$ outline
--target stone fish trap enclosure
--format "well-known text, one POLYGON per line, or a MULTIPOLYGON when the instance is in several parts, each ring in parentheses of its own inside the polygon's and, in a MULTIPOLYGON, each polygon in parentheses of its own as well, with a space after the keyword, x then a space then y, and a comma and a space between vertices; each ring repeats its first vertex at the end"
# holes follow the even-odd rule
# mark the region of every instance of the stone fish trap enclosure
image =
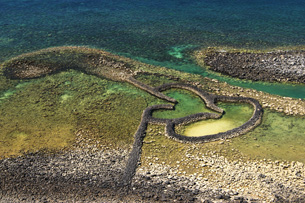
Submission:
POLYGON ((35 52, 18 56, 2 64, 2 69, 3 73, 7 78, 14 79, 25 79, 36 78, 55 73, 69 69, 73 69, 81 71, 85 73, 102 77, 116 81, 125 81, 163 100, 173 103, 177 103, 176 100, 165 95, 161 92, 173 88, 184 89, 193 92, 203 100, 207 107, 219 113, 199 113, 190 115, 182 118, 171 119, 153 118, 152 111, 163 109, 174 110, 174 105, 168 104, 157 105, 146 108, 143 112, 140 124, 134 136, 134 141, 133 148, 129 156, 122 181, 119 185, 124 186, 129 186, 135 173, 140 159, 142 146, 146 133, 147 127, 149 123, 164 125, 167 136, 183 142, 206 142, 230 138, 246 133, 257 126, 261 121, 263 110, 258 101, 252 98, 244 97, 233 97, 210 94, 196 87, 184 84, 165 84, 155 88, 142 83, 134 78, 136 74, 132 68, 132 64, 123 60, 119 57, 103 51, 99 50, 81 47, 57 47, 42 50, 35 52), (252 104, 254 111, 252 117, 245 123, 241 126, 228 131, 215 134, 198 137, 188 137, 175 133, 175 126, 179 125, 183 125, 201 120, 210 119, 220 119, 225 112, 216 105, 217 102, 240 102, 252 104))

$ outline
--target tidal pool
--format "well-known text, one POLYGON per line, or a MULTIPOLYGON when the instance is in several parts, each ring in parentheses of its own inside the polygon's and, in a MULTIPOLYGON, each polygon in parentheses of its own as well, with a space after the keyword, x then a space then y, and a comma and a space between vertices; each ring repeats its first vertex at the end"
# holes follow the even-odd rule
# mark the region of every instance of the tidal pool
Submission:
POLYGON ((220 132, 224 132, 235 128, 240 126, 246 122, 251 118, 253 112, 253 108, 252 106, 248 104, 238 103, 237 104, 233 103, 219 103, 218 106, 225 110, 226 113, 224 114, 222 118, 218 119, 203 120, 189 125, 185 126, 185 131, 184 129, 183 135, 187 136, 191 136, 195 137, 200 136, 215 134, 220 132))
MULTIPOLYGON (((285 115, 282 113, 272 111, 268 109, 264 109, 264 113, 262 123, 257 127, 244 135, 239 136, 231 139, 231 143, 228 150, 235 148, 243 155, 249 158, 258 159, 285 160, 290 161, 299 161, 305 163, 305 157, 302 155, 305 154, 305 117, 289 116, 285 115)), ((226 131, 238 127, 247 121, 251 116, 253 112, 252 106, 248 104, 238 103, 218 103, 217 105, 225 110, 225 113, 222 118, 199 121, 182 127, 177 127, 176 132, 177 132, 186 136, 202 136, 226 131)), ((199 97, 192 93, 185 90, 179 90, 174 89, 164 92, 169 96, 174 97, 179 103, 175 106, 176 108, 174 111, 170 110, 164 111, 160 110, 153 113, 153 116, 160 118, 177 118, 200 112, 213 112, 206 108, 204 103, 199 97)))

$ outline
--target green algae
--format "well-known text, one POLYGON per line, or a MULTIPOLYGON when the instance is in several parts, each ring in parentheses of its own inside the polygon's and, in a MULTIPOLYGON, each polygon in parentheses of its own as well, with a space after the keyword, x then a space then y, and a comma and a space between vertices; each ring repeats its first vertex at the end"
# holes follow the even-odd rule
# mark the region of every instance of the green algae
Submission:
MULTIPOLYGON (((2 94, 7 91, 9 91, 9 90, 14 88, 17 84, 18 86, 18 81, 13 81, 8 79, 0 73, 0 96, 1 98, 1 94, 2 94)), ((0 68, 1 70, 1 65, 0 68)))
POLYGON ((200 161, 200 157, 207 156, 212 156, 223 157, 229 161, 246 162, 250 160, 268 160, 297 161, 305 163, 304 155, 305 151, 304 147, 305 141, 304 117, 299 117, 285 116, 282 114, 266 110, 261 125, 252 131, 242 136, 233 138, 228 140, 205 143, 199 143, 195 144, 189 143, 181 143, 169 138, 165 136, 164 126, 149 125, 148 133, 144 140, 142 155, 142 165, 147 166, 155 163, 168 165, 174 168, 178 168, 178 171, 188 174, 198 173, 206 177, 211 172, 208 167, 204 166, 200 161))
POLYGON ((17 129, 15 129, 11 126, 6 125, 9 129, 1 131, 0 146, 0 157, 2 158, 14 156, 23 154, 29 152, 34 152, 40 150, 46 150, 50 151, 55 150, 59 150, 70 145, 74 138, 71 132, 73 130, 73 126, 56 124, 50 125, 46 125, 42 122, 38 123, 37 121, 35 124, 38 125, 43 124, 39 127, 35 128, 33 123, 28 122, 26 127, 23 126, 23 123, 18 123, 20 127, 17 129), (41 129, 43 127, 48 129, 41 129), (13 130, 11 132, 6 130, 13 130))
MULTIPOLYGON (((164 131, 164 127, 151 126, 148 134, 144 141, 143 152, 143 164, 146 165, 151 163, 165 163, 173 167, 177 167, 183 171, 190 173, 198 172, 202 171, 198 160, 189 160, 186 156, 196 157, 211 153, 217 156, 223 156, 229 160, 247 160, 251 159, 259 160, 263 159, 274 160, 299 161, 305 163, 304 156, 301 155, 305 153, 305 130, 304 121, 305 117, 291 116, 287 116, 283 114, 265 109, 262 124, 253 130, 246 134, 226 141, 220 141, 202 144, 190 144, 177 142, 166 137, 164 131)), ((215 133, 232 129, 241 125, 250 118, 253 112, 252 106, 240 103, 218 103, 217 105, 224 109, 226 113, 220 120, 205 120, 190 124, 176 129, 178 133, 190 136, 200 136, 211 133, 210 129, 215 133), (198 127, 203 131, 196 135, 196 132, 189 132, 193 129, 198 127), (223 129, 223 122, 229 122, 227 129, 223 129), (206 130, 203 128, 210 128, 206 130)), ((195 97, 186 91, 182 92, 177 92, 171 90, 166 92, 176 98, 181 104, 193 106, 194 109, 200 109, 203 105, 199 97, 197 103, 195 97), (185 100, 179 100, 182 96, 185 100)), ((156 111, 154 115, 163 118, 175 118, 188 115, 188 111, 183 112, 183 106, 181 106, 176 114, 175 111, 156 111)))
POLYGON ((142 149, 141 162, 143 166, 147 166, 151 164, 159 163, 159 164, 163 163, 172 167, 177 167, 177 165, 181 165, 180 169, 186 171, 190 173, 194 172, 199 164, 197 161, 193 161, 189 160, 186 163, 187 155, 189 150, 192 146, 196 146, 197 149, 204 150, 206 147, 202 144, 195 144, 197 145, 186 143, 181 143, 171 139, 165 136, 164 126, 149 125, 147 134, 144 140, 144 143, 142 149))
POLYGON ((170 83, 174 83, 177 82, 172 79, 170 79, 170 75, 163 75, 159 76, 143 74, 137 74, 135 78, 140 81, 144 83, 153 87, 156 87, 165 84, 170 83))
MULTIPOLYGON (((165 162, 174 166, 174 161, 166 161, 171 159, 179 161, 182 157, 179 150, 183 148, 185 152, 188 148, 195 147, 196 149, 192 155, 203 154, 207 152, 211 152, 218 156, 223 156, 230 160, 249 159, 254 159, 258 160, 263 159, 295 161, 305 162, 304 156, 301 155, 305 153, 305 130, 304 121, 305 117, 293 116, 288 116, 281 113, 265 109, 262 122, 258 127, 246 134, 229 140, 229 142, 224 142, 220 141, 216 142, 201 144, 173 144, 176 142, 164 137, 164 129, 156 131, 152 129, 152 136, 145 141, 150 145, 145 148, 147 156, 158 157, 159 162, 165 162), (158 150, 153 149, 154 146, 158 146, 158 150), (177 154, 175 154, 174 150, 177 150, 177 154)), ((184 126, 180 126, 176 128, 176 132, 190 136, 200 136, 208 134, 215 133, 232 129, 241 125, 250 118, 253 112, 252 106, 241 103, 218 103, 217 105, 224 109, 226 113, 220 120, 204 120, 184 126), (198 134, 191 129, 199 127, 201 132, 198 134), (223 124, 227 124, 225 130, 223 124), (203 128, 209 128, 207 131, 203 128)), ((204 104, 200 103, 200 99, 196 102, 196 98, 192 97, 187 91, 177 93, 172 90, 172 96, 179 100, 179 97, 183 97, 187 100, 179 102, 191 105, 195 103, 200 105, 193 105, 193 113, 196 113, 195 109, 199 110, 204 104), (175 94, 180 96, 174 96, 175 94)), ((153 114, 165 118, 174 118, 188 115, 188 111, 183 112, 184 107, 180 107, 177 114, 173 111, 154 112, 159 114, 153 114), (180 109, 183 113, 179 112, 180 109)), ((193 168, 196 172, 196 164, 192 164, 193 168)), ((189 170, 186 163, 185 170, 189 170)))
POLYGON ((139 123, 143 109, 150 105, 161 103, 160 101, 149 94, 127 83, 111 81, 82 73, 74 70, 71 70, 33 80, 28 80, 27 84, 20 83, 13 94, 1 101, 0 108, 0 157, 6 157, 20 155, 26 152, 31 152, 39 150, 57 150, 72 147, 75 142, 76 132, 81 129, 90 132, 101 144, 124 148, 129 147, 133 141, 133 135, 139 123))
POLYGON ((183 52, 188 49, 190 49, 195 47, 197 46, 189 44, 187 45, 180 45, 171 47, 167 52, 167 53, 173 57, 180 59, 184 58, 185 57, 183 52))
POLYGON ((281 113, 274 112, 269 110, 265 110, 263 119, 262 124, 251 132, 243 136, 236 138, 232 140, 232 144, 242 153, 252 158, 261 159, 284 160, 295 161, 299 161, 305 163, 305 157, 302 155, 305 154, 305 127, 304 125, 305 121, 305 117, 300 117, 286 116, 281 113))
MULTIPOLYGON (((75 132, 80 129, 87 130, 94 134, 94 138, 104 145, 123 148, 129 147, 133 141, 133 136, 140 122, 142 111, 148 106, 155 104, 164 103, 145 92, 127 83, 111 81, 82 73, 75 70, 71 70, 42 78, 28 81, 15 86, 16 92, 9 97, 3 100, 0 106, 1 112, 0 126, 1 130, 1 156, 6 157, 43 149, 56 150, 72 146, 75 141, 75 132)), ((302 122, 303 118, 285 116, 281 114, 267 111, 261 126, 244 136, 232 139, 232 144, 228 143, 220 145, 216 142, 201 144, 183 144, 164 137, 164 127, 158 127, 159 131, 147 140, 152 139, 161 146, 159 151, 151 146, 151 154, 163 160, 170 159, 172 164, 181 158, 174 149, 186 151, 192 147, 198 148, 197 153, 203 153, 214 150, 228 158, 232 157, 231 148, 238 149, 234 156, 238 157, 242 155, 253 158, 266 158, 294 160, 300 160, 299 152, 303 150, 301 146, 304 141, 302 122), (283 155, 281 147, 273 147, 277 150, 262 151, 257 154, 264 146, 269 147, 274 144, 267 139, 270 135, 274 140, 289 131, 276 130, 276 126, 266 127, 274 121, 282 119, 280 126, 290 125, 293 142, 285 140, 280 143, 276 141, 279 146, 284 146, 289 157, 283 155), (287 121, 293 120, 292 125, 287 121)), ((175 111, 156 111, 153 115, 166 116, 170 118, 184 116, 194 113, 208 111, 200 98, 189 91, 173 89, 165 92, 179 101, 175 111)), ((226 118, 241 122, 251 115, 252 108, 244 104, 218 103, 220 107, 224 108, 227 112, 221 120, 226 118)), ((168 82, 169 78, 150 75, 145 77, 147 81, 151 79, 159 85, 168 82)), ((217 123, 212 125, 216 128, 218 120, 213 120, 217 123)), ((196 171, 196 161, 192 166, 196 171)), ((189 170, 186 163, 184 168, 189 170)))
MULTIPOLYGON (((177 132, 187 136, 194 136, 194 137, 207 135, 214 134, 227 131, 240 126, 250 119, 253 113, 253 108, 250 104, 237 103, 218 103, 217 105, 221 108, 225 110, 226 113, 223 115, 221 119, 212 119, 199 121, 182 127, 181 126, 177 127, 177 132)), ((203 112, 215 112, 207 108, 203 100, 198 96, 186 90, 174 89, 170 89, 172 90, 165 91, 166 95, 176 99, 179 103, 175 105, 175 110, 158 110, 153 112, 153 116, 157 118, 164 118, 168 119, 179 118, 198 113, 203 112)))
POLYGON ((15 91, 9 90, 7 91, 5 91, 0 98, 0 101, 8 98, 12 95, 13 95, 15 91))
MULTIPOLYGON (((139 124, 143 110, 150 105, 159 104, 164 102, 137 88, 128 83, 111 81, 104 78, 100 78, 82 73, 75 70, 71 70, 33 80, 19 81, 9 80, 0 75, 1 96, 6 95, 0 102, 0 157, 7 157, 44 149, 55 150, 72 147, 75 142, 76 132, 81 129, 88 131, 93 134, 93 138, 103 145, 122 148, 129 148, 133 141, 133 136, 139 124)), ((159 160, 174 165, 187 154, 195 155, 207 153, 213 151, 214 154, 224 156, 229 159, 241 159, 239 157, 294 160, 305 162, 300 155, 304 150, 304 118, 286 116, 266 110, 262 124, 253 131, 243 136, 231 139, 230 142, 216 142, 201 144, 183 144, 165 137, 163 126, 151 127, 154 131, 149 133, 145 140, 143 157, 150 156, 159 157, 159 160)), ((200 82, 202 89, 207 90, 211 88, 236 93, 239 89, 231 89, 225 84, 212 81, 199 76, 166 69, 164 68, 140 65, 136 67, 143 71, 147 70, 149 74, 138 74, 137 79, 151 86, 158 86, 165 83, 184 82, 200 82)), ((174 111, 154 111, 154 116, 173 118, 181 117, 195 113, 209 111, 199 97, 185 90, 177 90, 173 89, 166 92, 179 101, 174 111)), ((220 126, 221 122, 226 119, 233 121, 234 125, 239 125, 251 115, 251 108, 241 104, 230 104, 224 103, 219 105, 227 111, 223 118, 216 120, 211 120, 206 122, 216 122, 210 125, 214 128, 220 126)), ((197 170, 197 160, 185 161, 183 168, 190 171, 197 170)), ((185 127, 182 131, 191 126, 197 124, 192 124, 185 127)))
POLYGON ((7 88, 3 88, 3 90, 0 95, 0 104, 1 102, 2 101, 9 98, 11 96, 17 91, 17 89, 21 88, 27 85, 29 83, 25 82, 21 82, 23 83, 19 83, 14 86, 12 85, 14 84, 8 85, 10 84, 5 84, 5 85, 7 88), (10 89, 7 89, 8 87, 10 89))
POLYGON ((213 155, 216 156, 223 156, 229 160, 239 160, 244 159, 241 155, 239 151, 234 148, 230 142, 224 142, 220 141, 205 143, 184 143, 178 142, 165 136, 164 126, 149 125, 147 134, 144 140, 144 143, 142 148, 141 163, 142 166, 147 166, 153 164, 165 164, 177 169, 182 174, 192 174, 196 173, 205 176, 211 172, 207 166, 202 165, 200 157, 213 155))
POLYGON ((0 45, 2 46, 6 46, 12 43, 14 40, 13 38, 1 37, 0 38, 0 45))

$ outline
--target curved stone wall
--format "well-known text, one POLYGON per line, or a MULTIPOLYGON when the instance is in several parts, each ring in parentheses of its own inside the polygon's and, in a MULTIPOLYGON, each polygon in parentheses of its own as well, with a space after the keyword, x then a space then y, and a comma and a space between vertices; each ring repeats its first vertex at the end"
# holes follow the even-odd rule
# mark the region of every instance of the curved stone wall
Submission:
POLYGON ((190 115, 182 118, 170 119, 154 118, 152 115, 153 111, 161 109, 174 110, 174 104, 165 104, 150 106, 143 111, 141 122, 134 136, 134 142, 132 150, 129 156, 121 184, 123 186, 128 186, 131 182, 134 175, 140 159, 143 142, 146 135, 147 127, 149 123, 164 125, 165 129, 166 135, 177 140, 185 142, 206 142, 230 138, 243 134, 254 128, 260 123, 263 112, 262 108, 258 101, 252 98, 221 96, 208 93, 196 87, 185 84, 165 84, 155 88, 142 83, 134 78, 135 73, 130 68, 130 64, 123 62, 109 53, 93 49, 77 47, 56 47, 22 55, 14 58, 2 64, 2 70, 5 76, 11 79, 27 79, 41 77, 50 74, 69 69, 74 69, 98 76, 118 81, 125 81, 159 98, 172 103, 177 103, 176 99, 166 96, 161 92, 173 88, 184 89, 192 92, 199 96, 205 103, 208 108, 219 113, 199 113, 190 115), (198 137, 189 137, 177 134, 175 131, 175 126, 182 125, 206 119, 220 119, 224 113, 224 110, 220 108, 215 104, 220 101, 223 102, 242 102, 251 104, 254 108, 254 112, 251 118, 241 126, 225 132, 198 137))
MULTIPOLYGON (((170 104, 155 105, 147 108, 143 111, 141 122, 135 135, 132 153, 131 151, 122 180, 123 185, 128 186, 131 182, 132 178, 136 171, 137 166, 140 160, 141 152, 141 148, 146 134, 146 130, 148 123, 158 124, 166 126, 166 135, 171 138, 184 142, 206 142, 215 141, 221 139, 226 139, 241 135, 251 130, 260 124, 263 112, 262 108, 258 101, 252 98, 240 97, 235 97, 221 96, 207 93, 199 88, 184 84, 166 84, 153 89, 154 91, 159 92, 174 88, 185 89, 193 92, 199 96, 206 104, 208 108, 220 113, 221 114, 211 113, 199 113, 180 118, 170 119, 154 118, 152 115, 153 111, 165 109, 170 110, 174 110, 174 106, 170 104), (210 119, 220 119, 224 113, 224 110, 215 105, 218 101, 227 102, 242 102, 251 104, 253 106, 254 110, 252 117, 244 124, 238 127, 228 131, 215 134, 198 137, 189 137, 175 133, 175 126, 179 125, 183 125, 201 120, 210 119)), ((153 94, 156 96, 159 94, 155 93, 153 94)))

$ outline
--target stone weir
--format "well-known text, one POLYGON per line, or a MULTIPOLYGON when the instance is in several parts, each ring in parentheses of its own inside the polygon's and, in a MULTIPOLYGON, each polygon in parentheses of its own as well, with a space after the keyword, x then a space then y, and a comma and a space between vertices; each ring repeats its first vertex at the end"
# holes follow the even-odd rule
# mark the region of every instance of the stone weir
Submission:
POLYGON ((231 138, 243 134, 251 130, 260 124, 263 112, 262 106, 260 105, 258 101, 252 98, 221 96, 207 93, 199 88, 185 84, 165 84, 154 89, 157 92, 165 91, 172 88, 185 89, 197 94, 205 103, 207 107, 217 112, 218 113, 199 113, 180 118, 170 119, 154 118, 152 115, 153 111, 158 110, 174 110, 174 106, 170 104, 156 105, 146 108, 143 112, 140 124, 135 134, 133 148, 129 156, 125 172, 122 178, 122 185, 127 186, 131 184, 132 178, 135 175, 137 166, 139 165, 143 141, 146 135, 147 127, 149 123, 162 125, 166 126, 165 132, 167 136, 176 140, 184 142, 207 142, 231 138), (215 105, 218 102, 240 102, 252 104, 254 111, 252 117, 244 124, 238 127, 228 131, 215 134, 196 137, 190 137, 178 134, 175 131, 175 126, 179 125, 183 125, 201 120, 212 119, 220 119, 224 113, 224 110, 215 105))
POLYGON ((176 119, 170 119, 154 118, 152 115, 153 111, 161 109, 168 110, 174 110, 174 104, 167 104, 157 105, 146 108, 143 112, 140 124, 134 136, 134 141, 133 148, 129 156, 125 170, 119 186, 129 186, 136 171, 140 159, 142 146, 146 133, 147 127, 149 123, 164 125, 165 129, 166 135, 177 140, 184 142, 206 142, 230 138, 243 134, 254 128, 260 123, 263 112, 262 108, 258 101, 251 98, 220 96, 208 93, 196 87, 184 84, 167 84, 154 88, 142 83, 134 78, 135 74, 134 68, 131 60, 121 57, 99 50, 81 47, 57 47, 42 50, 35 52, 18 56, 2 64, 2 72, 7 78, 14 79, 27 79, 36 78, 55 73, 69 69, 75 69, 90 74, 116 81, 123 81, 128 82, 137 87, 159 98, 172 103, 177 103, 176 99, 166 96, 161 92, 172 88, 185 89, 197 94, 205 103, 208 108, 219 113, 199 113, 176 119), (189 137, 177 134, 175 131, 175 126, 180 125, 184 125, 193 122, 206 119, 218 119, 222 117, 224 110, 220 108, 215 104, 220 101, 227 102, 242 102, 251 104, 254 108, 254 112, 251 118, 245 123, 239 127, 228 131, 216 134, 198 137, 189 137))
POLYGON ((195 52, 195 58, 199 64, 208 66, 212 70, 223 74, 242 79, 248 79, 256 81, 262 81, 277 82, 275 81, 284 82, 288 81, 290 82, 305 83, 305 51, 279 51, 262 53, 258 53, 239 51, 231 51, 219 50, 212 48, 206 50, 195 52))
MULTIPOLYGON (((174 132, 175 126, 179 125, 183 125, 200 120, 213 118, 218 120, 222 115, 217 114, 213 113, 204 113, 194 114, 186 117, 174 119, 164 119, 164 123, 166 123, 166 133, 168 137, 174 138, 181 141, 188 142, 206 142, 230 138, 243 134, 251 130, 255 127, 260 124, 263 112, 262 106, 260 105, 258 101, 252 98, 242 97, 237 97, 221 96, 207 93, 199 88, 184 84, 165 84, 155 89, 161 91, 167 90, 173 88, 185 89, 190 91, 198 95, 205 103, 207 107, 219 113, 224 114, 224 110, 215 105, 218 102, 237 102, 248 103, 252 105, 254 109, 252 116, 247 122, 240 126, 231 130, 224 132, 211 135, 207 135, 198 137, 191 137, 180 135, 174 132)), ((150 117, 153 123, 156 121, 156 118, 150 117)))

